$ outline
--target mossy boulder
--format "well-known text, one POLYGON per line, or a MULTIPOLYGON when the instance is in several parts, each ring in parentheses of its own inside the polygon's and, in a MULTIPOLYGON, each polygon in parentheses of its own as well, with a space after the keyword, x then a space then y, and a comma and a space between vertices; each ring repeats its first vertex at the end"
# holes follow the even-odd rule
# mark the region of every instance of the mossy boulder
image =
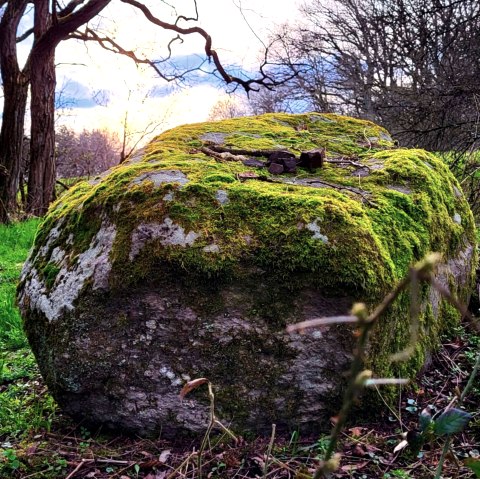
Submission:
MULTIPOLYGON (((272 422, 283 428, 316 429, 337 411, 354 342, 352 329, 341 324, 302 335, 285 333, 286 325, 314 317, 348 313, 353 301, 361 300, 374 307, 408 271, 408 267, 432 251, 442 253, 445 263, 437 270, 437 280, 465 301, 472 287, 475 259, 474 225, 471 212, 456 180, 438 157, 422 150, 398 149, 387 132, 373 123, 330 114, 313 113, 298 115, 276 114, 183 126, 163 133, 128 161, 98 178, 77 184, 54 204, 40 227, 31 255, 23 270, 18 295, 28 337, 50 391, 66 412, 88 424, 99 424, 136 433, 173 435, 179 432, 204 430, 208 415, 208 398, 200 389, 181 401, 178 396, 183 383, 204 376, 215 384, 217 415, 240 430, 269 431, 272 422), (263 165, 260 150, 285 150, 294 154, 324 148, 326 152, 325 165, 315 171, 298 167, 296 173, 273 175, 263 165)), ((414 376, 438 342, 440 334, 459 320, 459 314, 434 291, 423 286, 419 342, 409 362, 391 364, 390 355, 406 346, 409 340, 409 296, 404 293, 383 318, 373 334, 368 363, 376 375, 414 376)))

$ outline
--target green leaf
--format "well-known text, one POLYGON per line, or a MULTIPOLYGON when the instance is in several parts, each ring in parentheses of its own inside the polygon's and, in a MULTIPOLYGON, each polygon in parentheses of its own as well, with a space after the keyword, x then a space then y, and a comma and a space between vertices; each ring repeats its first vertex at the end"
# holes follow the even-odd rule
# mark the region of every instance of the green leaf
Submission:
POLYGON ((425 431, 430 425, 432 422, 432 417, 427 408, 424 408, 420 414, 419 419, 419 428, 421 432, 425 431))
POLYGON ((464 411, 459 409, 451 408, 442 413, 435 422, 434 429, 435 434, 440 436, 445 435, 450 435, 456 433, 461 432, 472 418, 472 415, 464 411))
POLYGON ((475 474, 477 478, 480 478, 480 460, 471 458, 470 458, 465 461, 465 465, 472 470, 475 474))

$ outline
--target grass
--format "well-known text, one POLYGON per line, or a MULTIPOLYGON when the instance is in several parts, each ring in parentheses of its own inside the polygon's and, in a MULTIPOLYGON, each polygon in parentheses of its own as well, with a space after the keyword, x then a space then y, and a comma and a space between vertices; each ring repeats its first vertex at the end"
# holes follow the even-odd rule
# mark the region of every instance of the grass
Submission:
POLYGON ((35 233, 40 220, 31 220, 23 223, 16 223, 12 225, 0 225, 0 351, 9 351, 21 349, 27 347, 27 342, 22 329, 21 319, 15 304, 15 289, 21 269, 33 241, 35 233))
MULTIPOLYGON (((48 427, 55 408, 53 401, 45 392, 40 380, 38 369, 22 328, 22 321, 15 303, 15 288, 23 265, 33 241, 39 220, 30 220, 25 222, 8 225, 0 225, 0 439, 3 446, 24 435, 48 427)), ((7 446, 2 453, 8 464, 14 467, 17 463, 7 446)), ((6 466, 0 462, 0 472, 6 466)))

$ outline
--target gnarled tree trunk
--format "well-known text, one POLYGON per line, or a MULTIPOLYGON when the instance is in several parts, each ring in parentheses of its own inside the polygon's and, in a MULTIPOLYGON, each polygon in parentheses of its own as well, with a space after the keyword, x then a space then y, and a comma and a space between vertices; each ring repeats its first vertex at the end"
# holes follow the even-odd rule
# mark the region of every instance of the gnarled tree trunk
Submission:
POLYGON ((35 40, 31 55, 31 132, 30 165, 28 182, 27 211, 32 214, 39 216, 45 214, 52 199, 55 181, 55 141, 54 122, 56 77, 54 60, 57 43, 45 41, 44 36, 50 25, 49 0, 36 0, 35 5, 34 30, 35 40))
POLYGON ((9 215, 17 209, 17 197, 22 157, 22 151, 24 132, 24 120, 27 100, 28 86, 28 62, 23 72, 19 69, 16 46, 16 33, 27 4, 27 0, 20 0, 16 2, 9 2, 0 23, 0 67, 4 93, 4 101, 2 123, 0 134, 0 224, 9 221, 9 215))

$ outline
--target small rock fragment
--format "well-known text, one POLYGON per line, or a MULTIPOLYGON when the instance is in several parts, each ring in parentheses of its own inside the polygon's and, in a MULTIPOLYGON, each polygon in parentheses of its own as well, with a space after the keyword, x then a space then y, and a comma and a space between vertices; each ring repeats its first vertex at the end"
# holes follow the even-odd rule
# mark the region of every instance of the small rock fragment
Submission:
POLYGON ((280 164, 284 165, 284 160, 290 158, 294 158, 295 160, 295 156, 294 154, 287 151, 285 151, 279 150, 281 151, 276 151, 270 154, 267 161, 267 166, 268 166, 273 163, 280 164))
POLYGON ((302 152, 300 157, 300 161, 297 166, 307 167, 310 171, 314 171, 317 168, 322 168, 324 163, 325 155, 325 148, 321 148, 303 152, 302 152))
POLYGON ((284 167, 282 164, 276 163, 271 163, 268 169, 269 172, 274 175, 278 175, 283 173, 284 171, 284 167))
POLYGON ((252 171, 244 171, 246 172, 242 172, 237 175, 239 180, 242 181, 244 181, 248 179, 258 179, 259 177, 260 176, 256 173, 252 171))
POLYGON ((295 157, 291 158, 286 158, 283 160, 284 170, 285 173, 296 173, 297 169, 297 163, 295 157))
POLYGON ((246 166, 253 167, 257 167, 261 168, 266 167, 266 163, 260 160, 253 158, 249 158, 241 162, 246 166))

